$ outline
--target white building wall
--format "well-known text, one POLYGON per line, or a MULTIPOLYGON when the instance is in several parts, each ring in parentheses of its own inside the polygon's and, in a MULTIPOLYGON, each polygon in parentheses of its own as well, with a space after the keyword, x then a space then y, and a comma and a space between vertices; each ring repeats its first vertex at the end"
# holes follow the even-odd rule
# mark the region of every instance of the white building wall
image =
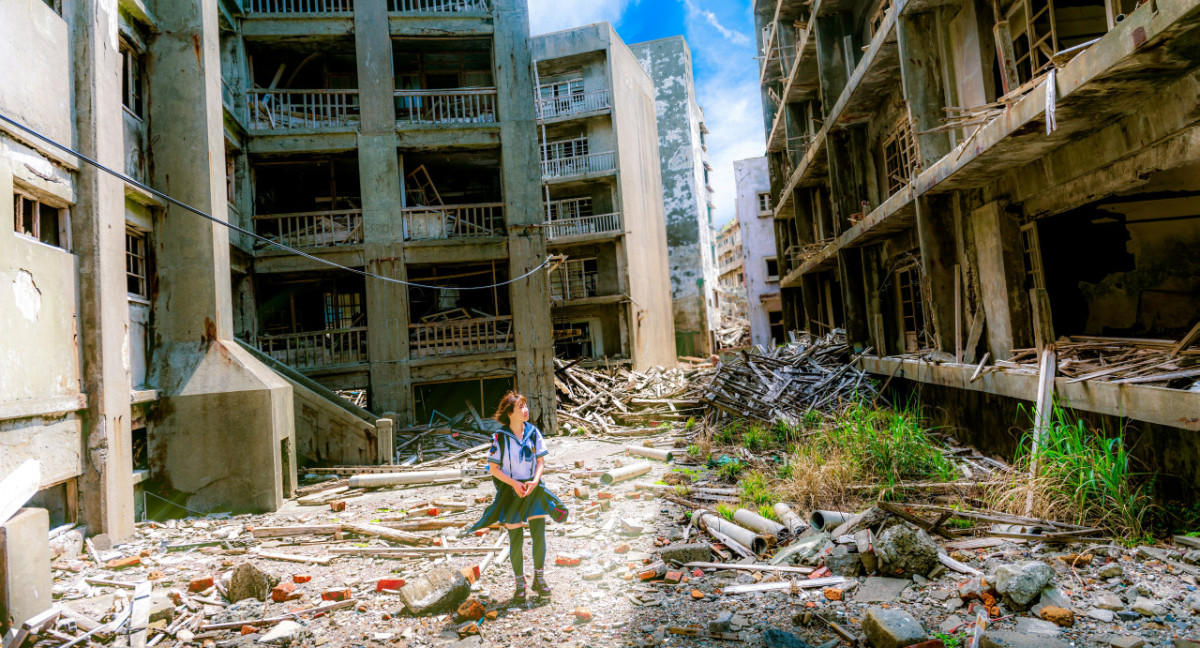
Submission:
POLYGON ((750 322, 753 343, 766 345, 772 342, 770 330, 769 312, 781 310, 779 280, 768 281, 766 259, 776 255, 772 212, 761 212, 759 208, 758 193, 769 193, 770 185, 766 157, 757 157, 734 162, 736 189, 736 217, 739 221, 742 239, 748 318, 750 322))

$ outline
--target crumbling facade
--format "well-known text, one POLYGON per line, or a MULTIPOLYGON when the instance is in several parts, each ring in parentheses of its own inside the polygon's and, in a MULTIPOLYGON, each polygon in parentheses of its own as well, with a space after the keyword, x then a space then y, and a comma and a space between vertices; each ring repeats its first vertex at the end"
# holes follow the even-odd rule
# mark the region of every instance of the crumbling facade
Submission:
POLYGON ((712 169, 708 162, 704 114, 697 101, 690 50, 682 35, 631 45, 632 50, 654 82, 663 190, 662 195, 665 210, 677 354, 687 356, 705 355, 715 349, 715 331, 720 323, 720 316, 715 237, 713 226, 713 191, 709 178, 712 169))
MULTIPOLYGON (((785 327, 821 332, 844 327, 870 370, 922 389, 922 399, 950 403, 954 418, 979 436, 1029 422, 1013 420, 1014 404, 1036 400, 1040 353, 1053 344, 1077 354, 1080 344, 1112 350, 1095 370, 1072 374, 1070 361, 1041 371, 1068 375, 1044 382, 1058 399, 1080 412, 1131 424, 1140 436, 1139 453, 1159 470, 1196 484, 1200 396, 1194 389, 1194 353, 1179 342, 1200 320, 1200 223, 1197 219, 1197 62, 1193 45, 1200 30, 1200 6, 1189 0, 1034 0, 926 2, 915 0, 804 3, 797 0, 759 0, 755 7, 762 57, 761 76, 785 327), (1160 349, 1159 370, 1123 367, 1122 358, 1160 349)), ((1016 438, 1001 438, 998 446, 1012 450, 1016 438)))
POLYGON ((744 256, 741 223, 735 218, 722 227, 716 234, 717 255, 719 274, 718 283, 721 296, 719 300, 723 319, 746 317, 746 286, 744 270, 744 256))
POLYGON ((670 366, 675 362, 669 277, 653 83, 608 22, 537 36, 532 41, 538 79, 537 99, 543 187, 547 206, 545 228, 549 252, 567 257, 550 275, 551 312, 556 356, 563 360, 628 361, 637 371, 656 366, 670 366))
POLYGON ((752 344, 767 346, 786 342, 779 285, 779 264, 775 246, 773 213, 767 162, 765 157, 734 161, 736 196, 735 212, 741 235, 747 309, 752 344))

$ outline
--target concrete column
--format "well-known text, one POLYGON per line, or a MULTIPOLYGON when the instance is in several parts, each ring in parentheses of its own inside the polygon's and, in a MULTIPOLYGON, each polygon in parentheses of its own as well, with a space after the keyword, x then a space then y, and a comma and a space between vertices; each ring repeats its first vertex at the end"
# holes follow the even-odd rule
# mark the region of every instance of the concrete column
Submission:
POLYGON ((888 351, 886 332, 884 322, 887 318, 883 317, 884 301, 880 288, 883 282, 883 271, 882 248, 879 244, 863 248, 864 288, 870 344, 878 355, 882 356, 887 355, 888 351))
MULTIPOLYGON (((185 506, 194 510, 274 510, 296 481, 292 390, 287 382, 256 360, 232 338, 232 318, 229 233, 223 226, 178 207, 168 207, 155 230, 158 288, 154 317, 158 345, 152 376, 162 396, 156 417, 149 422, 152 476, 172 491, 185 494, 185 506)), ((228 221, 224 158, 224 132, 220 78, 218 0, 175 1, 154 0, 150 8, 160 29, 149 49, 149 115, 153 186, 223 222, 228 221)))
MULTIPOLYGON (((943 63, 940 44, 942 34, 936 11, 903 16, 899 18, 897 27, 902 87, 915 132, 926 131, 941 125, 945 114, 946 81, 943 76, 943 63)), ((917 135, 922 168, 927 168, 951 150, 949 131, 917 135)))
POLYGON ((843 40, 846 35, 853 31, 851 16, 848 12, 838 12, 831 15, 816 18, 815 30, 818 70, 823 114, 828 115, 849 80, 847 60, 843 40))
POLYGON ((971 220, 974 235, 989 348, 995 360, 1007 359, 1013 349, 1026 347, 1030 344, 1029 327, 1029 300, 1023 288, 1024 272, 1019 228, 1015 218, 1004 211, 998 203, 993 202, 972 211, 971 220))
POLYGON ((864 290, 862 248, 844 248, 838 254, 838 274, 842 296, 844 323, 848 341, 856 348, 861 348, 870 343, 868 325, 869 317, 864 290))
MULTIPOLYGON (((124 223, 125 203, 123 182, 83 164, 78 175, 76 206, 72 213, 72 245, 79 262, 79 324, 84 390, 88 395, 88 407, 84 414, 86 459, 79 489, 82 520, 92 533, 106 533, 115 538, 124 538, 133 532, 134 515, 131 437, 130 378, 124 353, 129 327, 129 312, 126 294, 124 223)), ((118 13, 116 0, 71 3, 73 35, 77 147, 82 153, 114 169, 124 171, 124 152, 121 83, 122 60, 117 49, 118 13)))
MULTIPOLYGON (((916 204, 917 210, 916 226, 921 255, 922 272, 928 291, 924 291, 932 321, 932 326, 938 350, 954 355, 956 346, 955 331, 955 313, 954 274, 957 261, 954 234, 952 209, 948 201, 918 197, 916 204)), ((965 342, 967 330, 962 332, 965 342)))
MULTIPOLYGON (((544 211, 540 189, 540 168, 536 143, 536 128, 527 7, 525 0, 494 0, 494 66, 500 123, 502 188, 508 229, 509 275, 513 279, 540 265, 547 255, 544 233, 541 227, 544 211)), ((543 270, 509 286, 514 319, 514 336, 516 343, 516 387, 528 397, 532 417, 547 432, 555 429, 553 347, 548 278, 543 270)), ((636 318, 629 325, 636 326, 636 318)))

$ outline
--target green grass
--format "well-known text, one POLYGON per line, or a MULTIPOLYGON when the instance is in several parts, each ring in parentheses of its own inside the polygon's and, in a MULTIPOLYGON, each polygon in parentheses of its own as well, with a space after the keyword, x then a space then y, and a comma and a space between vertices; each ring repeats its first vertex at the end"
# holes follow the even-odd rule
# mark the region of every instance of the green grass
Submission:
POLYGON ((691 432, 694 428, 696 424, 696 420, 695 417, 689 417, 686 422, 684 426, 684 431, 691 432))
POLYGON ((716 508, 716 513, 726 520, 732 521, 735 510, 733 507, 725 504, 718 504, 716 508))
POLYGON ((763 504, 758 509, 758 514, 765 518, 776 522, 780 521, 771 504, 763 504))
POLYGON ((878 479, 884 488, 889 488, 902 481, 919 480, 953 481, 956 477, 955 469, 942 453, 934 438, 930 436, 914 409, 885 409, 875 408, 859 403, 847 408, 837 415, 828 433, 821 436, 818 443, 836 447, 855 459, 865 473, 878 479))
POLYGON ((941 632, 935 632, 933 634, 935 638, 941 640, 945 648, 961 648, 962 644, 962 637, 941 632))
POLYGON ((739 494, 744 504, 757 506, 768 505, 775 499, 769 490, 768 480, 764 474, 754 470, 739 479, 739 494))
POLYGON ((717 468, 719 478, 726 481, 736 481, 741 473, 747 468, 746 464, 736 459, 717 468))
POLYGON ((767 447, 769 440, 767 433, 760 425, 752 424, 742 432, 742 445, 748 450, 755 452, 763 449, 767 447))

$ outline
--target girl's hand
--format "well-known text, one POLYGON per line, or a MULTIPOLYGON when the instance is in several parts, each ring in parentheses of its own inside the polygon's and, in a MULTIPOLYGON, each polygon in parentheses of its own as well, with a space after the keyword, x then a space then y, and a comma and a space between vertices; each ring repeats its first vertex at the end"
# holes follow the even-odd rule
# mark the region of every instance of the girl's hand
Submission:
POLYGON ((532 493, 539 481, 535 479, 524 483, 524 484, 526 490, 526 494, 532 493))
POLYGON ((524 498, 527 493, 525 484, 518 481, 514 481, 511 486, 516 493, 519 497, 524 498))

